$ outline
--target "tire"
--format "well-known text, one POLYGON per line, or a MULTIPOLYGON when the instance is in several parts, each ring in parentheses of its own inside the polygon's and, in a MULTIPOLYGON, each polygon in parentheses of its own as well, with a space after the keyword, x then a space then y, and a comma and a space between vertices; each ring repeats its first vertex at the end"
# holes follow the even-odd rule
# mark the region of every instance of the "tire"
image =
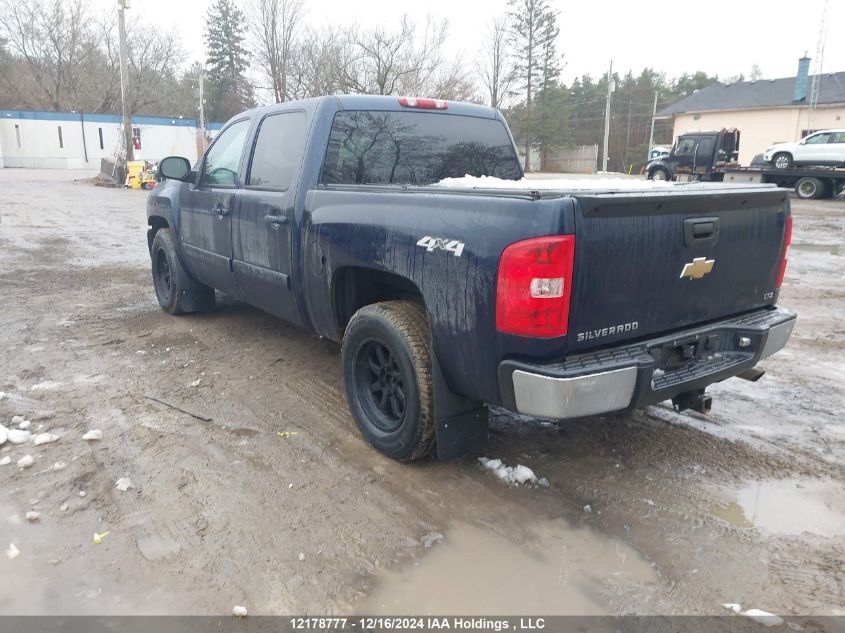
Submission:
POLYGON ((669 173, 665 169, 661 168, 657 168, 652 171, 649 175, 649 180, 662 181, 670 181, 669 173))
POLYGON ((772 158, 772 165, 777 169, 787 169, 793 166, 793 159, 792 155, 786 152, 780 152, 775 154, 772 158))
POLYGON ((365 306, 354 314, 346 328, 341 352, 346 398, 354 420, 364 437, 379 451, 399 462, 407 462, 424 457, 435 449, 435 426, 431 355, 431 334, 426 312, 420 304, 410 301, 388 301, 365 306))
POLYGON ((819 199, 825 194, 825 187, 820 179, 809 177, 803 177, 795 184, 795 192, 798 197, 802 199, 819 199))
POLYGON ((165 311, 174 315, 191 312, 208 311, 215 307, 215 290, 192 279, 185 270, 176 251, 175 240, 172 230, 168 228, 162 228, 156 232, 151 249, 151 268, 155 293, 160 306, 165 311))

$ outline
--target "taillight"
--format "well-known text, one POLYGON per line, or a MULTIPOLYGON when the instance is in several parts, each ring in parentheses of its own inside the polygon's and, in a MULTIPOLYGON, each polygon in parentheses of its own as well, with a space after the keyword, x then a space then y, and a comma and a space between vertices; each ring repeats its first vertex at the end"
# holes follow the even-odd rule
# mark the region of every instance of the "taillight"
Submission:
POLYGON ((781 287, 784 277, 786 269, 788 252, 791 242, 793 223, 792 215, 786 215, 784 240, 779 272, 776 283, 775 288, 778 289, 781 287))
POLYGON ((499 332, 530 337, 544 338, 559 337, 567 334, 573 267, 575 240, 573 235, 534 238, 510 244, 503 252, 499 262, 497 290, 496 327, 499 332))
POLYGON ((399 99, 400 106, 405 107, 424 109, 440 109, 444 110, 448 109, 448 103, 442 100, 426 98, 418 98, 404 97, 399 99))

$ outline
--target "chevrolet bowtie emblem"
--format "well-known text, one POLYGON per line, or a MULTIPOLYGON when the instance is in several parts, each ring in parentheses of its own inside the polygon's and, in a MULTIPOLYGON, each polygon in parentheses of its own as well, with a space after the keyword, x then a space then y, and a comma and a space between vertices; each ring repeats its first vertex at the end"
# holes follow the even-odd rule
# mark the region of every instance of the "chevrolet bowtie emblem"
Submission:
POLYGON ((692 262, 685 264, 681 274, 679 278, 700 279, 712 271, 715 261, 714 259, 707 259, 703 256, 698 258, 694 258, 692 262))

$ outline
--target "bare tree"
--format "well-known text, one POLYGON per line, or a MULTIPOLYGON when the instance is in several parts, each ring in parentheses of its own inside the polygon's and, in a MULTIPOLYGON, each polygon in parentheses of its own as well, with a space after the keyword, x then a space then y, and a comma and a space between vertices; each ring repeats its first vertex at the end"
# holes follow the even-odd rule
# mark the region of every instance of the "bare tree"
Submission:
POLYGON ((32 106, 50 110, 73 109, 78 107, 80 78, 87 71, 88 63, 98 52, 99 38, 92 25, 85 2, 81 0, 0 0, 0 33, 6 42, 6 50, 21 63, 16 66, 29 77, 4 77, 4 83, 13 86, 25 83, 31 87, 32 106))
POLYGON ((482 48, 479 69, 482 82, 489 98, 490 107, 499 108, 506 106, 506 99, 510 95, 514 79, 509 43, 510 37, 510 27, 505 16, 495 18, 490 22, 482 48))
POLYGON ((261 66, 261 71, 270 81, 275 101, 282 102, 292 98, 289 86, 289 76, 291 72, 292 55, 297 41, 298 28, 306 13, 304 0, 250 0, 247 6, 247 16, 254 57, 261 66))
POLYGON ((338 28, 329 27, 319 30, 306 31, 292 51, 288 84, 289 92, 293 98, 303 98, 331 94, 355 92, 354 88, 349 85, 348 77, 357 75, 354 71, 349 72, 356 54, 353 36, 348 28, 338 28))
POLYGON ((162 106, 171 99, 174 87, 177 82, 176 72, 184 63, 186 55, 177 32, 157 29, 150 25, 139 25, 127 33, 127 41, 131 95, 130 100, 136 112, 143 113, 162 110, 162 106))
POLYGON ((463 59, 459 55, 450 63, 442 62, 441 67, 433 79, 429 88, 425 90, 425 94, 432 95, 437 98, 455 101, 462 101, 483 103, 484 99, 479 95, 478 86, 468 71, 463 59))
POLYGON ((346 68, 348 85, 356 92, 385 95, 401 93, 410 94, 422 94, 432 87, 432 81, 441 63, 441 51, 448 32, 448 23, 444 21, 435 21, 430 18, 423 24, 422 33, 416 23, 403 16, 398 29, 394 30, 383 27, 362 31, 355 29, 351 34, 354 39, 356 53, 351 65, 346 68))

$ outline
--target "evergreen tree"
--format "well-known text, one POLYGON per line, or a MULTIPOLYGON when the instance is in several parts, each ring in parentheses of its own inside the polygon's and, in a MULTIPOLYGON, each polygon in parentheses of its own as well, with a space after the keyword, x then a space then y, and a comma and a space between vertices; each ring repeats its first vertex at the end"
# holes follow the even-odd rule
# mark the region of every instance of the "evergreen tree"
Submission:
POLYGON ((253 88, 245 76, 248 65, 248 54, 244 43, 246 27, 245 15, 231 0, 215 0, 206 17, 205 38, 207 53, 207 78, 208 82, 207 111, 210 121, 224 121, 238 113, 254 106, 253 88))
POLYGON ((547 0, 510 0, 509 20, 512 26, 512 44, 517 54, 514 69, 514 77, 525 97, 521 110, 523 134, 521 139, 525 149, 525 169, 529 164, 529 152, 536 127, 532 111, 533 101, 538 93, 556 84, 560 69, 559 57, 557 53, 556 42, 560 30, 556 23, 557 11, 550 8, 547 0))

